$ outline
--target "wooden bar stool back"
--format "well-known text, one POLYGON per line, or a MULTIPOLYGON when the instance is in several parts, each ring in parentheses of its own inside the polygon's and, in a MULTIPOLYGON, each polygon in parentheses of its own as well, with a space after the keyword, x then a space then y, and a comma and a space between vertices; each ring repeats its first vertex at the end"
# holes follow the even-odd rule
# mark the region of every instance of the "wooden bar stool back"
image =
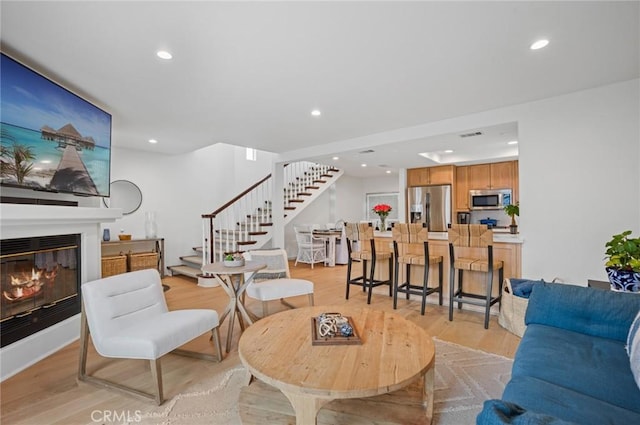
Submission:
POLYGON ((370 223, 345 223, 345 230, 347 242, 348 260, 346 294, 346 299, 349 298, 350 285, 357 285, 363 287, 363 292, 368 288, 367 304, 371 303, 372 288, 382 285, 389 285, 389 296, 392 296, 393 259, 392 252, 377 250, 375 245, 373 228, 370 223), (388 279, 375 279, 375 270, 378 262, 388 261, 388 279), (354 261, 362 263, 362 275, 352 278, 352 269, 354 261), (368 262, 370 266, 367 274, 367 266, 368 262))
POLYGON ((395 264, 393 306, 396 310, 398 292, 404 293, 408 301, 410 294, 421 295, 421 314, 425 315, 426 297, 434 292, 439 292, 439 304, 442 305, 443 301, 442 285, 443 281, 443 260, 442 256, 429 255, 428 230, 425 223, 394 223, 392 230, 395 264), (423 277, 421 285, 410 283, 412 265, 423 266, 423 277), (430 265, 438 264, 438 286, 430 288, 428 284, 430 265), (399 284, 399 270, 401 265, 405 265, 404 283, 399 284))
POLYGON ((485 308, 485 316, 484 327, 488 330, 490 309, 496 302, 501 303, 502 290, 504 274, 503 262, 494 259, 493 246, 493 231, 485 225, 472 224, 468 225, 453 224, 448 232, 450 263, 449 302, 449 321, 453 320, 453 303, 458 302, 458 309, 461 309, 463 303, 481 306, 485 308), (465 292, 463 284, 464 271, 469 271, 486 273, 486 294, 480 294, 465 292), (498 273, 499 288, 497 297, 492 296, 493 279, 496 269, 498 273), (456 270, 458 275, 458 287, 455 289, 455 280, 456 270))

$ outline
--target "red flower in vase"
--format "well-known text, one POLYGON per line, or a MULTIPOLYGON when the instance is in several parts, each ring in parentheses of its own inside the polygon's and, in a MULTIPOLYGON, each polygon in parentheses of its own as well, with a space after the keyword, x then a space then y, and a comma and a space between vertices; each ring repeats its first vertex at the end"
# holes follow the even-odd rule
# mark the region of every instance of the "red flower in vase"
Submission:
POLYGON ((392 207, 390 205, 386 204, 378 204, 373 207, 372 211, 377 214, 382 218, 388 216, 388 214, 392 211, 392 207))

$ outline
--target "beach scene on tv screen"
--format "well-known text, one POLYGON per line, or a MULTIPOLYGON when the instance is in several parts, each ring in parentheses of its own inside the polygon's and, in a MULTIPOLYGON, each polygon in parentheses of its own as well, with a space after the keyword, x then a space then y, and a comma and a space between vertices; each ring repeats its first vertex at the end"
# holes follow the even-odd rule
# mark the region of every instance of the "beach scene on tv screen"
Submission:
POLYGON ((0 88, 2 95, 0 111, 1 184, 35 189, 100 196, 109 196, 111 115, 3 54, 0 65, 1 75, 0 88))

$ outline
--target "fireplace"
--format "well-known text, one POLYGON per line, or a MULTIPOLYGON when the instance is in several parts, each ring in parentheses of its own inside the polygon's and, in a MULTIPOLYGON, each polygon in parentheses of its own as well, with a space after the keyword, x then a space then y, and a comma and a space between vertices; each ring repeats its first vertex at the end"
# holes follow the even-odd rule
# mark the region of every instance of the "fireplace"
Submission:
POLYGON ((81 311, 80 297, 81 277, 81 234, 66 234, 61 235, 6 239, 0 241, 0 338, 1 348, 6 346, 75 315, 81 311))

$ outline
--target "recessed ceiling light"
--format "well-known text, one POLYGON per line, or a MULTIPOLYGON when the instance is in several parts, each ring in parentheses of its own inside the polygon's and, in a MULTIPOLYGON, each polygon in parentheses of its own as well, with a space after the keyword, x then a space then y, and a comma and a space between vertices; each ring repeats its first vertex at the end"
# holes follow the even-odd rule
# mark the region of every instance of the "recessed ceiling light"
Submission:
POLYGON ((541 49, 545 47, 549 44, 549 40, 545 39, 541 39, 534 42, 530 47, 531 50, 536 50, 541 49))
POLYGON ((152 144, 155 144, 159 142, 155 139, 149 139, 149 141, 148 142, 152 144))
POLYGON ((518 141, 517 140, 513 140, 511 141, 510 141, 506 144, 513 145, 518 144, 518 141))
POLYGON ((386 170, 386 173, 389 174, 391 173, 391 170, 386 170))
POLYGON ((336 160, 340 159, 339 158, 338 156, 335 156, 331 159, 336 160))
POLYGON ((161 50, 156 53, 159 58, 167 60, 172 59, 172 54, 167 51, 163 50, 161 50))
POLYGON ((448 149, 443 152, 447 153, 453 153, 453 151, 454 150, 448 149))
POLYGON ((321 111, 317 109, 315 109, 311 111, 311 115, 317 117, 321 116, 321 111))
POLYGON ((362 163, 361 166, 361 167, 365 167, 368 165, 366 163, 362 163))

